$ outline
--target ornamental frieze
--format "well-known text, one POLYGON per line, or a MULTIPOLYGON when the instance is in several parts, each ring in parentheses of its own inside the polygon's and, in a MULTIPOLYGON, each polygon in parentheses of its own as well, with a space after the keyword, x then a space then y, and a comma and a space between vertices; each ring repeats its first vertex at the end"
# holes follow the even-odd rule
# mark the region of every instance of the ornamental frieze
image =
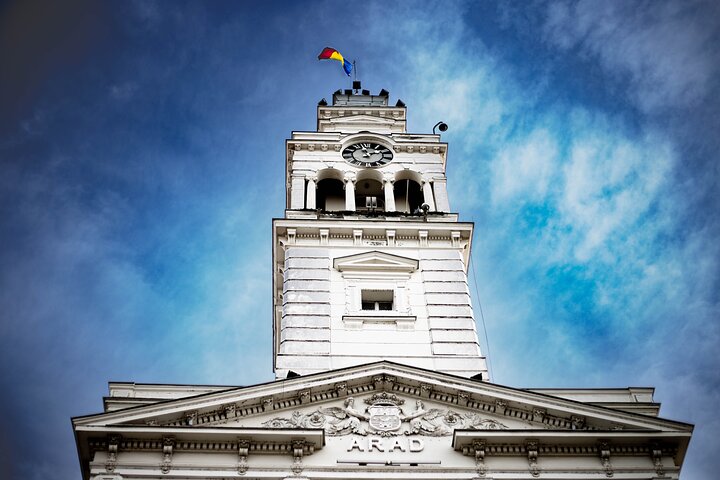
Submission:
POLYGON ((486 418, 476 413, 459 413, 449 409, 433 408, 426 409, 423 401, 416 400, 413 408, 404 407, 405 400, 399 398, 393 394, 383 392, 375 394, 364 401, 365 406, 358 406, 354 397, 348 397, 341 407, 320 408, 309 413, 295 411, 288 417, 277 417, 263 423, 262 426, 270 428, 323 428, 328 436, 357 435, 366 435, 395 436, 400 435, 449 436, 456 429, 495 430, 507 429, 507 426, 495 420, 486 418))

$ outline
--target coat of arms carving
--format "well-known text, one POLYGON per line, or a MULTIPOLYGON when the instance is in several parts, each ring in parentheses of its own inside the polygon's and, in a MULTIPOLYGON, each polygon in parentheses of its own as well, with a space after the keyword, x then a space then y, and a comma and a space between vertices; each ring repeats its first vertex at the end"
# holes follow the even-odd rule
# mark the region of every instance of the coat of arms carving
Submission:
POLYGON ((426 409, 422 400, 416 400, 415 410, 405 414, 402 407, 406 401, 391 393, 380 392, 364 400, 368 407, 356 408, 353 396, 346 398, 342 407, 320 408, 307 414, 296 411, 288 418, 277 417, 262 423, 263 426, 271 428, 324 428, 327 435, 336 436, 353 434, 360 435, 370 434, 384 436, 410 435, 439 436, 452 435, 453 430, 457 428, 487 430, 507 429, 508 427, 495 420, 484 418, 475 413, 460 414, 451 410, 434 408, 426 409))
POLYGON ((369 405, 366 410, 369 413, 368 422, 371 428, 381 435, 387 435, 398 430, 402 425, 402 419, 403 415, 400 406, 405 402, 392 394, 383 393, 376 394, 366 401, 369 405))

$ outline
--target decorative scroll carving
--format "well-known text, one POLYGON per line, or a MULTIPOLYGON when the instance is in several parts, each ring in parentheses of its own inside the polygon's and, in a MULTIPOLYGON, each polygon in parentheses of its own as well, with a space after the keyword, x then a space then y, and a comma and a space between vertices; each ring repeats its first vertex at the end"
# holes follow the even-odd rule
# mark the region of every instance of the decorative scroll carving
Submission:
POLYGON ((446 436, 452 434, 452 428, 458 424, 461 419, 458 415, 453 412, 446 410, 433 408, 425 411, 424 403, 420 400, 416 400, 416 410, 403 419, 409 420, 410 425, 410 429, 404 433, 407 435, 418 434, 429 436, 446 436))
POLYGON ((285 418, 277 417, 262 423, 263 426, 270 428, 284 429, 285 428, 323 428, 326 422, 326 418, 323 412, 324 409, 320 409, 310 414, 303 414, 297 411, 293 412, 290 418, 285 418))
POLYGON ((223 407, 225 414, 226 419, 230 419, 235 417, 236 415, 236 411, 237 407, 234 403, 232 404, 228 404, 223 407))
POLYGON ((662 452, 661 448, 657 445, 652 445, 651 450, 654 466, 658 477, 665 477, 664 467, 662 463, 662 452))
POLYGON ((338 407, 321 408, 309 413, 293 412, 290 417, 277 417, 263 423, 262 426, 270 428, 323 428, 328 436, 339 436, 353 434, 364 436, 370 434, 384 436, 411 435, 436 436, 450 436, 454 429, 497 430, 509 428, 496 420, 485 418, 475 412, 462 414, 446 409, 433 408, 426 409, 423 401, 417 400, 413 411, 406 413, 402 407, 405 401, 392 393, 382 392, 373 395, 364 401, 368 406, 361 409, 355 408, 355 398, 346 397, 342 408, 338 407))
POLYGON ((541 408, 533 408, 533 420, 537 422, 542 422, 546 414, 546 410, 541 408))
POLYGON ((613 477, 614 473, 613 468, 610 461, 610 447, 608 442, 601 442, 598 448, 600 456, 601 463, 607 477, 613 477))
POLYGON ((530 472, 533 477, 539 477, 540 473, 538 465, 538 450, 539 450, 537 441, 528 441, 526 445, 526 452, 527 450, 529 468, 530 472))
POLYGON ((363 412, 354 409, 354 397, 349 397, 345 400, 343 408, 336 407, 324 408, 319 409, 309 414, 303 414, 297 411, 293 412, 290 418, 282 418, 278 417, 263 423, 263 426, 271 428, 324 428, 328 435, 344 435, 352 433, 362 435, 367 433, 365 429, 362 425, 361 420, 367 420, 368 416, 363 412))
POLYGON ((163 452, 163 457, 161 465, 161 471, 164 475, 170 472, 172 459, 173 449, 175 442, 174 437, 163 437, 163 447, 162 454, 163 452))
POLYGON ((375 389, 378 390, 382 389, 384 387, 390 389, 392 388, 392 384, 394 384, 398 379, 394 376, 383 374, 379 375, 373 377, 372 380, 375 385, 375 389))
POLYGON ((486 453, 486 445, 485 441, 481 440, 474 440, 473 443, 473 448, 476 467, 477 472, 480 477, 485 477, 487 472, 487 468, 484 461, 486 453))
POLYGON ((295 475, 299 475, 302 471, 304 467, 302 463, 302 458, 306 447, 306 443, 302 440, 292 440, 293 464, 291 469, 295 475))
POLYGON ((343 382, 335 385, 335 389, 338 395, 338 396, 343 397, 347 395, 348 387, 347 388, 347 383, 343 382))
POLYGON ((365 400, 365 404, 372 405, 382 402, 389 403, 400 406, 406 402, 401 399, 394 394, 385 392, 378 393, 374 394, 369 398, 365 400))
POLYGON ((188 412, 185 416, 185 421, 186 425, 191 426, 195 425, 197 422, 198 412, 196 411, 191 411, 193 412, 188 412))
POLYGON ((239 475, 245 475, 249 467, 246 456, 241 456, 238 461, 237 470, 239 475))
POLYGON ((578 416, 574 415, 573 414, 570 418, 571 424, 571 429, 574 430, 579 430, 584 429, 586 421, 585 417, 578 416))
POLYGON ((492 419, 484 418, 478 414, 465 414, 465 422, 462 428, 468 429, 481 430, 503 430, 509 428, 501 423, 497 421, 492 419))
POLYGON ((121 436, 113 435, 108 438, 108 456, 105 467, 108 473, 113 473, 117 465, 117 455, 121 436))
POLYGON ((239 456, 237 468, 238 474, 245 475, 249 467, 247 459, 248 455, 249 455, 250 443, 248 440, 242 439, 238 439, 238 456, 239 456))

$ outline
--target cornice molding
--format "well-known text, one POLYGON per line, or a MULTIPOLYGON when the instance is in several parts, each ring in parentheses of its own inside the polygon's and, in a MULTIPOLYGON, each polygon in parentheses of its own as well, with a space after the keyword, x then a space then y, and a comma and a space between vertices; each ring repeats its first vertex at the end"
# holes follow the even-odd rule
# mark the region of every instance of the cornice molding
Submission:
MULTIPOLYGON (((438 386, 425 383, 417 385, 401 381, 396 378, 389 382, 382 375, 373 377, 366 382, 345 388, 344 396, 360 395, 373 392, 384 392, 399 393, 416 400, 427 399, 450 407, 457 406, 479 413, 488 413, 511 420, 520 420, 547 429, 574 430, 598 430, 604 428, 586 423, 585 418, 574 415, 560 416, 546 413, 540 417, 536 414, 537 407, 523 408, 509 405, 505 402, 498 402, 493 399, 479 397, 465 391, 453 393, 441 390, 438 386)), ((192 427, 217 426, 233 421, 245 420, 271 412, 302 407, 310 407, 336 399, 341 398, 336 386, 321 390, 306 389, 296 392, 288 398, 268 397, 249 405, 226 404, 218 408, 193 415, 192 427)), ((157 426, 176 427, 189 426, 188 415, 184 413, 166 421, 150 423, 157 426)), ((614 428, 621 430, 622 426, 618 424, 614 428)))
POLYGON ((75 426, 134 422, 138 424, 158 419, 157 423, 168 425, 174 422, 185 423, 188 411, 197 411, 196 426, 219 424, 234 418, 243 418, 274 411, 336 399, 341 395, 335 385, 344 384, 343 395, 359 395, 380 390, 433 400, 450 406, 458 405, 480 412, 485 412, 526 421, 556 429, 609 429, 613 427, 651 429, 670 431, 692 431, 692 425, 626 412, 484 382, 480 382, 384 361, 377 363, 252 386, 169 401, 73 419, 75 426), (300 391, 309 391, 309 402, 304 404, 300 400, 300 391), (547 413, 538 422, 534 410, 543 408, 547 413), (391 382, 385 380, 378 385, 376 378, 396 378, 391 382), (162 421, 157 417, 166 416, 162 421))
MULTIPOLYGON (((394 143, 390 137, 377 134, 371 136, 383 138, 387 141, 391 141, 393 150, 397 153, 428 154, 443 155, 447 153, 447 145, 434 142, 410 142, 394 143)), ((314 151, 327 152, 339 152, 346 142, 335 142, 304 140, 286 140, 287 148, 288 158, 292 159, 295 152, 303 151, 316 152, 314 151)))
POLYGON ((317 116, 319 121, 335 118, 348 117, 361 115, 373 117, 385 118, 389 118, 397 120, 404 120, 406 117, 406 107, 392 107, 388 106, 376 107, 344 106, 327 106, 318 108, 317 116))

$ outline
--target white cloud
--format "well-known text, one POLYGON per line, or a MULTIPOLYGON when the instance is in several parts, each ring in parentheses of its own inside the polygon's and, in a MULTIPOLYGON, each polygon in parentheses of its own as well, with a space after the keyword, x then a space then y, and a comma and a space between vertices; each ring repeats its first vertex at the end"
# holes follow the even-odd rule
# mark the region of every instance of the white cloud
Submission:
POLYGON ((452 132, 459 131, 466 135, 462 148, 467 152, 472 152, 484 144, 496 133, 494 129, 500 126, 508 111, 506 104, 511 99, 501 93, 505 88, 502 82, 511 80, 503 76, 501 69, 485 44, 478 38, 469 36, 461 8, 449 8, 448 4, 425 5, 420 9, 404 4, 396 4, 391 15, 383 3, 381 14, 387 18, 403 18, 402 22, 392 21, 392 28, 383 22, 373 22, 369 38, 374 38, 383 50, 389 44, 402 45, 402 49, 393 53, 393 63, 399 71, 386 72, 394 77, 399 75, 403 90, 403 97, 411 107, 412 126, 421 126, 414 131, 421 131, 441 120, 449 124, 452 132))
POLYGON ((516 143, 509 143, 501 147, 490 167, 492 174, 490 181, 493 204, 504 204, 515 199, 520 199, 525 202, 540 201, 548 194, 548 188, 557 168, 558 147, 554 136, 546 129, 540 127, 527 137, 521 139, 516 143))
POLYGON ((720 7, 709 2, 651 2, 647 3, 599 2, 591 0, 581 0, 576 3, 553 2, 548 4, 545 31, 550 42, 562 49, 578 48, 582 53, 598 59, 607 72, 629 78, 632 97, 644 111, 653 112, 668 107, 695 105, 705 97, 717 71, 716 33, 720 25, 720 7))
MULTIPOLYGON (((625 125, 619 120, 578 107, 568 113, 564 105, 551 105, 540 108, 533 101, 534 96, 517 84, 510 69, 485 47, 477 37, 471 37, 458 11, 440 11, 412 14, 411 20, 389 33, 402 38, 407 48, 401 64, 407 74, 416 80, 404 94, 416 99, 411 115, 428 125, 440 117, 452 126, 445 136, 454 139, 450 162, 456 170, 449 183, 454 207, 496 216, 506 230, 494 230, 493 235, 529 235, 541 243, 533 244, 538 265, 593 263, 612 266, 633 257, 633 268, 653 268, 654 261, 644 249, 652 245, 659 233, 673 226, 663 217, 648 218, 659 203, 672 203, 667 197, 667 179, 676 161, 670 142, 650 129, 636 136, 625 134, 625 125), (549 218, 546 227, 524 232, 517 231, 514 222, 518 203, 547 205, 549 218)), ((571 7, 563 4, 553 8, 547 29, 564 47, 571 47, 583 33, 591 32, 598 40, 611 35, 630 27, 610 25, 620 11, 609 7, 601 11, 599 21, 589 13, 590 5, 584 3, 571 7), (572 20, 579 22, 566 32, 559 27, 572 20)), ((664 25, 669 22, 659 17, 649 21, 664 25)))
POLYGON ((584 262, 599 254, 603 259, 624 254, 617 247, 625 248, 623 242, 633 243, 634 232, 653 227, 648 221, 639 226, 638 221, 661 196, 665 178, 673 166, 674 158, 665 142, 653 137, 631 141, 623 136, 593 125, 578 126, 583 130, 573 139, 563 168, 564 186, 557 207, 561 216, 560 223, 570 226, 578 238, 572 254, 579 262, 584 262), (617 234, 623 234, 625 238, 618 238, 617 234), (612 246, 606 245, 612 239, 612 246))
MULTIPOLYGON (((559 287, 550 287, 554 268, 569 269, 579 265, 590 288, 583 312, 601 312, 603 323, 588 328, 609 328, 609 335, 630 335, 647 329, 658 319, 648 313, 650 304, 661 309, 663 295, 673 293, 677 302, 690 303, 708 294, 696 292, 680 293, 673 285, 689 282, 693 260, 671 245, 663 245, 663 238, 672 237, 680 226, 683 201, 672 191, 672 172, 679 160, 671 139, 644 125, 629 134, 623 121, 579 106, 569 113, 565 104, 538 105, 514 80, 512 72, 477 40, 466 41, 467 27, 452 13, 431 13, 414 21, 412 30, 398 30, 408 48, 400 67, 414 82, 402 95, 415 99, 411 115, 426 125, 441 117, 452 126, 444 138, 451 139, 451 201, 465 218, 477 216, 482 237, 475 246, 481 286, 493 284, 492 295, 483 294, 489 324, 503 324, 499 350, 495 344, 496 381, 503 381, 503 374, 515 377, 513 364, 532 351, 551 371, 571 368, 578 375, 597 362, 581 345, 604 340, 577 337, 578 332, 568 332, 560 317, 574 315, 559 287), (542 205, 545 222, 525 226, 524 208, 542 205), (541 344, 552 348, 530 347, 534 334, 544 337, 541 344), (556 298, 543 297, 542 286, 555 289, 556 298), (565 360, 553 359, 550 351, 561 354, 565 360), (447 25, 446 36, 436 25, 447 25), (518 336, 527 334, 530 341, 520 341, 518 336)), ((602 65, 629 74, 638 95, 641 87, 653 89, 638 101, 648 108, 656 108, 661 100, 672 104, 692 101, 704 91, 707 74, 704 68, 684 79, 667 73, 679 62, 704 62, 702 51, 675 52, 674 63, 664 59, 655 65, 659 51, 651 51, 653 37, 670 32, 673 22, 660 16, 642 20, 631 15, 627 22, 618 20, 619 10, 609 7, 593 18, 585 2, 549 19, 548 31, 563 48, 573 47, 586 36, 585 53, 609 54, 613 48, 618 58, 600 58, 602 65), (645 32, 635 31, 639 20, 649 23, 645 32), (578 20, 566 33, 561 29, 578 20), (605 39, 607 50, 598 50, 605 39)), ((674 339, 663 333, 664 347, 655 350, 639 337, 637 347, 649 365, 674 339)), ((656 332, 671 330, 673 321, 669 316, 653 327, 656 332)), ((609 379, 600 370, 592 378, 602 384, 609 379)), ((701 41, 690 32, 683 40, 688 44, 701 41)), ((627 366, 628 357, 617 358, 617 363, 627 366)), ((608 337, 608 349, 620 348, 608 337)), ((577 318, 577 323, 600 321, 577 318)))

